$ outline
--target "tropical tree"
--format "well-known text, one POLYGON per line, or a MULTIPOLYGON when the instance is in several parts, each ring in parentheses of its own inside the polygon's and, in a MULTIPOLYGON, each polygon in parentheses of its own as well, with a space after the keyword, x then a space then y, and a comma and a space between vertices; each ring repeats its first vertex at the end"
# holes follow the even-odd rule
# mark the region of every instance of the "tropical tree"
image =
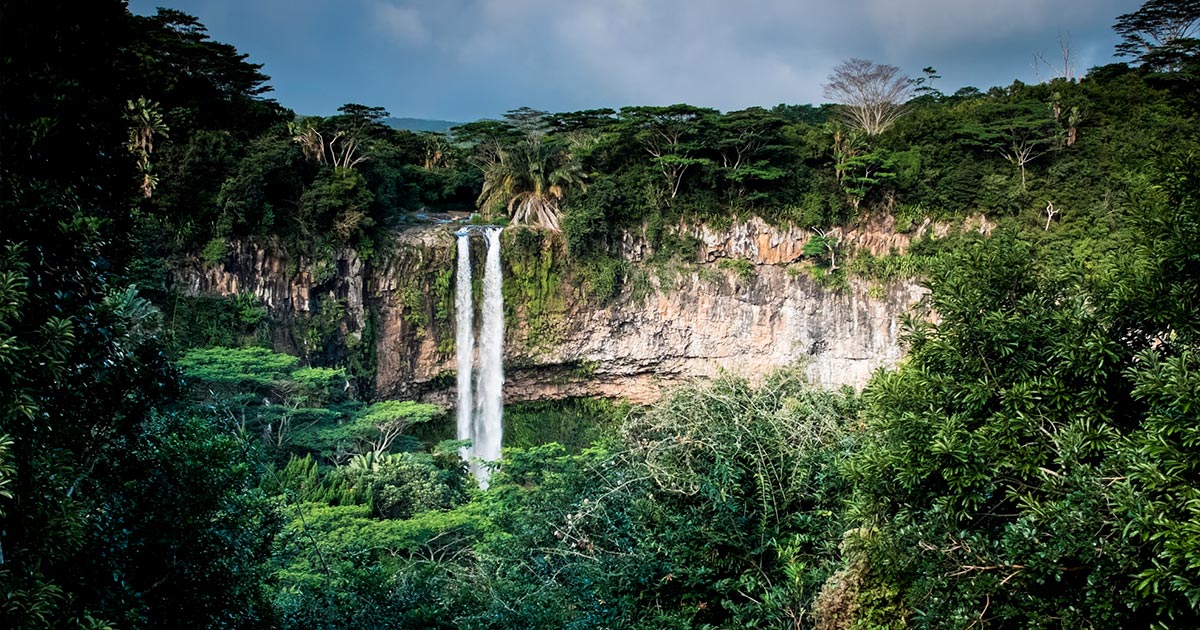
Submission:
POLYGON ((167 138, 168 127, 164 122, 159 105, 140 96, 137 100, 128 100, 126 108, 130 127, 127 148, 137 159, 138 166, 142 176, 141 191, 146 198, 150 198, 158 182, 158 177, 153 173, 149 155, 154 151, 154 137, 167 138))
POLYGON ((1196 499, 1200 476, 1200 421, 1200 278, 1200 180, 1197 176, 1200 158, 1190 153, 1168 158, 1163 174, 1154 178, 1152 186, 1134 200, 1130 219, 1136 230, 1133 246, 1107 263, 1116 282, 1108 296, 1117 323, 1129 332, 1125 338, 1139 353, 1126 364, 1126 376, 1133 382, 1132 397, 1145 407, 1140 427, 1131 434, 1125 511, 1130 518, 1126 532, 1140 542, 1143 556, 1132 590, 1154 607, 1161 627, 1195 627, 1200 616, 1200 574, 1196 569, 1196 558, 1200 557, 1200 503, 1196 499))
POLYGON ((1151 68, 1171 71, 1179 70, 1187 60, 1195 58, 1200 48, 1200 41, 1195 36, 1200 33, 1200 0, 1148 0, 1136 11, 1119 16, 1112 29, 1124 40, 1115 47, 1119 55, 1136 57, 1140 63, 1151 68))
POLYGON ((802 252, 807 256, 818 258, 828 254, 829 260, 829 272, 838 270, 836 263, 836 255, 840 242, 833 228, 824 228, 817 226, 810 227, 813 234, 805 244, 802 252))
POLYGON ((300 145, 306 157, 319 163, 327 163, 336 168, 352 168, 369 159, 368 155, 359 153, 360 138, 355 134, 342 129, 336 129, 328 140, 309 118, 302 121, 289 123, 289 130, 293 135, 293 140, 300 145))
POLYGON ((448 136, 442 133, 430 132, 423 132, 420 136, 423 159, 422 167, 427 171, 450 168, 452 166, 451 147, 448 136))
POLYGON ((559 144, 531 136, 511 146, 496 146, 489 159, 483 166, 484 182, 477 204, 486 213, 504 206, 514 223, 538 225, 553 231, 561 231, 561 204, 573 189, 586 190, 586 175, 572 153, 559 144))
POLYGON ((442 409, 430 404, 390 400, 376 403, 365 409, 352 420, 336 425, 313 428, 312 442, 323 445, 336 456, 371 453, 380 456, 389 452, 396 440, 412 426, 429 422, 442 413, 442 409))
MULTIPOLYGON (((967 141, 992 150, 1018 169, 1022 190, 1026 190, 1028 165, 1054 149, 1059 132, 1051 115, 1052 109, 1042 104, 1030 102, 1013 103, 994 103, 978 108, 979 119, 963 126, 961 132, 967 141)), ((1079 114, 1075 113, 1077 123, 1079 114)))
POLYGON ((698 155, 706 148, 703 135, 706 125, 716 114, 715 110, 682 104, 663 107, 625 107, 620 110, 621 125, 651 157, 666 183, 665 192, 674 200, 681 192, 685 178, 692 167, 702 168, 710 164, 712 160, 698 155))
POLYGON ((720 157, 718 171, 730 186, 729 195, 733 203, 743 200, 763 199, 769 196, 762 192, 751 192, 769 182, 782 180, 788 172, 769 159, 779 139, 779 131, 784 123, 783 119, 760 108, 750 108, 745 110, 729 113, 715 120, 712 147, 720 157))

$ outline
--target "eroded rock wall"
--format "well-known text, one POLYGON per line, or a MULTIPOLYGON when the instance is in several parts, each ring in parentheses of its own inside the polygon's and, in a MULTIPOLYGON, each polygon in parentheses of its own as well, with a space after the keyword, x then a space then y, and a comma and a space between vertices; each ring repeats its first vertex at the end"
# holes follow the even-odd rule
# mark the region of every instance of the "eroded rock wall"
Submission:
POLYGON ((657 287, 641 300, 634 300, 628 290, 607 306, 573 308, 560 340, 544 351, 519 357, 518 365, 532 365, 511 371, 507 391, 518 398, 604 394, 645 402, 659 397, 661 388, 701 376, 712 376, 722 371, 753 377, 793 364, 802 367, 812 380, 829 387, 844 385, 862 387, 875 369, 894 364, 904 354, 898 339, 900 317, 924 295, 916 285, 898 284, 873 292, 866 283, 853 281, 842 292, 822 288, 806 275, 790 273, 782 266, 762 265, 749 274, 692 270, 679 279, 671 291, 657 287), (559 366, 559 370, 545 371, 545 365, 559 366), (572 372, 564 366, 580 366, 572 372))

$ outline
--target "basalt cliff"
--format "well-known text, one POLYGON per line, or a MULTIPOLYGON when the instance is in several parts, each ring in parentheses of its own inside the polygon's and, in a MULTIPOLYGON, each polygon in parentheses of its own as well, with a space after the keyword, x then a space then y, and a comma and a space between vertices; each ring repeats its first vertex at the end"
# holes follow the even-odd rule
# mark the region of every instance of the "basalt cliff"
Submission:
MULTIPOLYGON (((505 396, 508 401, 599 395, 647 403, 673 384, 723 371, 754 377, 785 366, 797 366, 822 385, 861 387, 878 367, 893 365, 903 356, 899 324, 904 314, 919 310, 925 291, 914 282, 878 284, 852 277, 839 287, 826 287, 807 271, 802 248, 812 234, 797 228, 777 228, 753 218, 721 229, 680 225, 675 232, 696 247, 696 259, 683 263, 651 263, 653 249, 640 234, 627 234, 619 247, 622 258, 612 292, 600 297, 567 254, 559 238, 521 228, 505 229, 503 253, 506 309, 505 396)), ((395 231, 390 245, 366 262, 353 250, 344 250, 318 265, 293 260, 256 242, 234 242, 224 264, 206 265, 194 259, 175 266, 175 288, 186 295, 251 293, 269 308, 276 348, 308 355, 313 361, 338 364, 355 352, 371 366, 359 383, 379 397, 413 397, 443 403, 452 401, 454 380, 453 277, 455 245, 452 225, 428 224, 395 231), (323 321, 324 331, 316 342, 297 339, 297 322, 323 321)), ((896 234, 888 225, 874 225, 839 234, 846 249, 864 248, 878 254, 905 249, 913 235, 896 234)))

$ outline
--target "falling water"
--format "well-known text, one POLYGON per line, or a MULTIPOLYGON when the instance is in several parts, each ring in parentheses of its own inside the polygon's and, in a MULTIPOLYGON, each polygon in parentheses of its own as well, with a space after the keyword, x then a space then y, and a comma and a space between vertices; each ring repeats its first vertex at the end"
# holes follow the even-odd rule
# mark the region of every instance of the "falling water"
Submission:
MULTIPOLYGON (((482 318, 480 334, 480 363, 478 379, 478 397, 477 404, 479 412, 476 422, 475 444, 474 449, 476 457, 486 461, 500 460, 502 435, 502 407, 504 328, 502 285, 500 257, 500 228, 488 228, 485 232, 488 244, 484 275, 482 318)), ((477 475, 482 484, 486 486, 486 470, 477 475)))
MULTIPOLYGON (((457 267, 455 300, 456 310, 457 434, 459 440, 472 440, 472 415, 474 407, 472 396, 472 369, 475 342, 473 328, 472 282, 470 258, 470 232, 460 230, 457 234, 457 267)), ((469 459, 470 453, 469 449, 462 449, 460 453, 464 459, 469 459)))
POLYGON ((457 420, 457 438, 471 441, 471 447, 461 451, 463 458, 471 462, 470 469, 483 487, 487 486, 487 470, 479 465, 479 461, 495 461, 500 459, 502 436, 503 336, 504 332, 502 285, 500 258, 500 228, 484 228, 488 249, 485 262, 481 329, 479 335, 479 365, 473 381, 475 344, 470 257, 470 237, 474 230, 465 228, 456 232, 458 251, 456 298, 457 420))

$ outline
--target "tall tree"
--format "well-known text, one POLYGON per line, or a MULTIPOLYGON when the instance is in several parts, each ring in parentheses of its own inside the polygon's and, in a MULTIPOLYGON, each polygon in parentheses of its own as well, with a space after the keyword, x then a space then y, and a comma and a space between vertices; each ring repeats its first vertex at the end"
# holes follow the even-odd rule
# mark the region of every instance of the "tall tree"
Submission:
POLYGON ((89 474, 104 462, 103 451, 112 441, 130 433, 151 402, 162 366, 147 338, 156 321, 126 317, 146 305, 112 297, 121 279, 117 273, 128 258, 126 220, 137 189, 136 161, 126 148, 130 126, 123 110, 131 97, 124 71, 132 60, 122 49, 127 26, 122 2, 84 3, 6 2, 0 26, 4 50, 0 72, 0 214, 5 218, 0 243, 0 434, 12 441, 0 465, 12 472, 0 509, 0 626, 31 628, 60 626, 89 613, 74 606, 73 598, 79 591, 72 564, 86 544, 95 497, 90 491, 89 474))
POLYGON ((703 145, 703 126, 716 114, 715 110, 682 104, 661 107, 625 107, 620 110, 620 117, 623 125, 650 156, 664 179, 665 191, 671 200, 676 198, 681 191, 685 177, 691 168, 708 164, 710 160, 699 155, 703 145))
POLYGON ((141 190, 146 198, 150 197, 158 182, 158 178, 153 172, 150 156, 154 149, 154 141, 156 137, 166 138, 169 130, 165 124, 157 104, 140 96, 136 101, 130 100, 127 104, 127 115, 131 124, 127 149, 136 156, 142 176, 141 190))
POLYGON ((721 176, 728 182, 731 203, 765 197, 765 192, 750 192, 766 183, 784 178, 787 172, 769 159, 774 145, 779 143, 780 130, 785 120, 758 107, 729 113, 715 118, 711 131, 710 145, 719 154, 715 160, 721 176))
POLYGON ((165 120, 175 132, 190 132, 195 129, 227 129, 243 142, 291 116, 275 102, 265 97, 271 90, 261 65, 249 62, 248 55, 228 44, 211 40, 204 25, 195 17, 174 9, 159 9, 154 16, 129 15, 127 29, 133 40, 128 44, 140 65, 128 67, 136 91, 161 103, 165 120))
POLYGON ((232 175, 250 142, 267 130, 294 118, 293 114, 265 96, 270 90, 260 64, 251 63, 246 55, 229 44, 212 41, 199 19, 176 10, 164 9, 151 16, 128 15, 123 26, 124 50, 132 58, 123 63, 123 78, 136 105, 141 97, 156 105, 153 110, 161 113, 162 128, 169 128, 170 136, 155 143, 153 171, 142 183, 154 186, 152 199, 140 204, 139 220, 147 241, 199 246, 217 234, 224 236, 217 197, 224 181, 232 175))
POLYGON ((933 66, 928 66, 922 69, 922 76, 912 80, 913 89, 914 94, 935 100, 943 98, 945 96, 941 91, 934 87, 934 82, 942 78, 933 66))
POLYGON ((293 139, 302 149, 305 155, 311 160, 337 168, 349 169, 371 159, 369 147, 372 140, 388 134, 389 130, 380 122, 390 115, 384 108, 350 103, 339 107, 339 115, 324 119, 315 116, 288 123, 289 130, 293 135, 293 139))
POLYGON ((877 135, 889 129, 905 111, 905 104, 913 95, 914 83, 895 66, 875 63, 869 60, 853 58, 835 67, 824 87, 824 95, 842 106, 842 113, 847 123, 862 130, 869 135, 877 135))
POLYGON ((1134 384, 1133 397, 1145 405, 1145 418, 1132 437, 1127 502, 1129 533, 1143 543, 1144 560, 1134 582, 1134 591, 1153 604, 1161 618, 1161 627, 1195 627, 1200 621, 1200 573, 1196 569, 1196 558, 1200 557, 1200 503, 1195 499, 1200 482, 1200 363, 1200 177, 1200 159, 1194 153, 1169 158, 1154 188, 1136 203, 1132 221, 1137 229, 1135 246, 1112 263, 1118 283, 1110 295, 1118 323, 1132 331, 1125 338, 1141 351, 1125 372, 1134 384))
POLYGON ((550 121, 548 112, 538 110, 528 107, 521 107, 504 113, 504 122, 511 128, 525 137, 530 139, 539 140, 546 135, 550 128, 550 121))
POLYGON ((1041 103, 1027 102, 1008 103, 1002 102, 989 102, 977 109, 977 119, 969 121, 961 131, 972 142, 994 151, 1018 169, 1022 190, 1027 189, 1027 169, 1030 164, 1054 148, 1058 130, 1051 115, 1051 108, 1041 103))
POLYGON ((1136 11, 1119 16, 1113 28, 1123 41, 1116 46, 1118 54, 1136 58, 1142 65, 1156 70, 1177 71, 1189 60, 1195 58, 1200 52, 1200 41, 1196 37, 1200 29, 1200 0, 1149 0, 1136 11))
POLYGON ((854 463, 863 529, 855 531, 874 571, 900 593, 900 607, 914 612, 911 627, 936 628, 951 620, 964 627, 977 619, 985 627, 1030 627, 1054 615, 1062 627, 1147 627, 1128 612, 1134 548, 1122 534, 1122 517, 1109 486, 1115 449, 1124 443, 1120 435, 1135 409, 1121 371, 1131 355, 1088 297, 1047 278, 1036 249, 1007 232, 964 248, 950 264, 934 271, 931 300, 940 322, 912 322, 907 336, 912 348, 903 367, 875 379, 868 391, 866 446, 854 463))

